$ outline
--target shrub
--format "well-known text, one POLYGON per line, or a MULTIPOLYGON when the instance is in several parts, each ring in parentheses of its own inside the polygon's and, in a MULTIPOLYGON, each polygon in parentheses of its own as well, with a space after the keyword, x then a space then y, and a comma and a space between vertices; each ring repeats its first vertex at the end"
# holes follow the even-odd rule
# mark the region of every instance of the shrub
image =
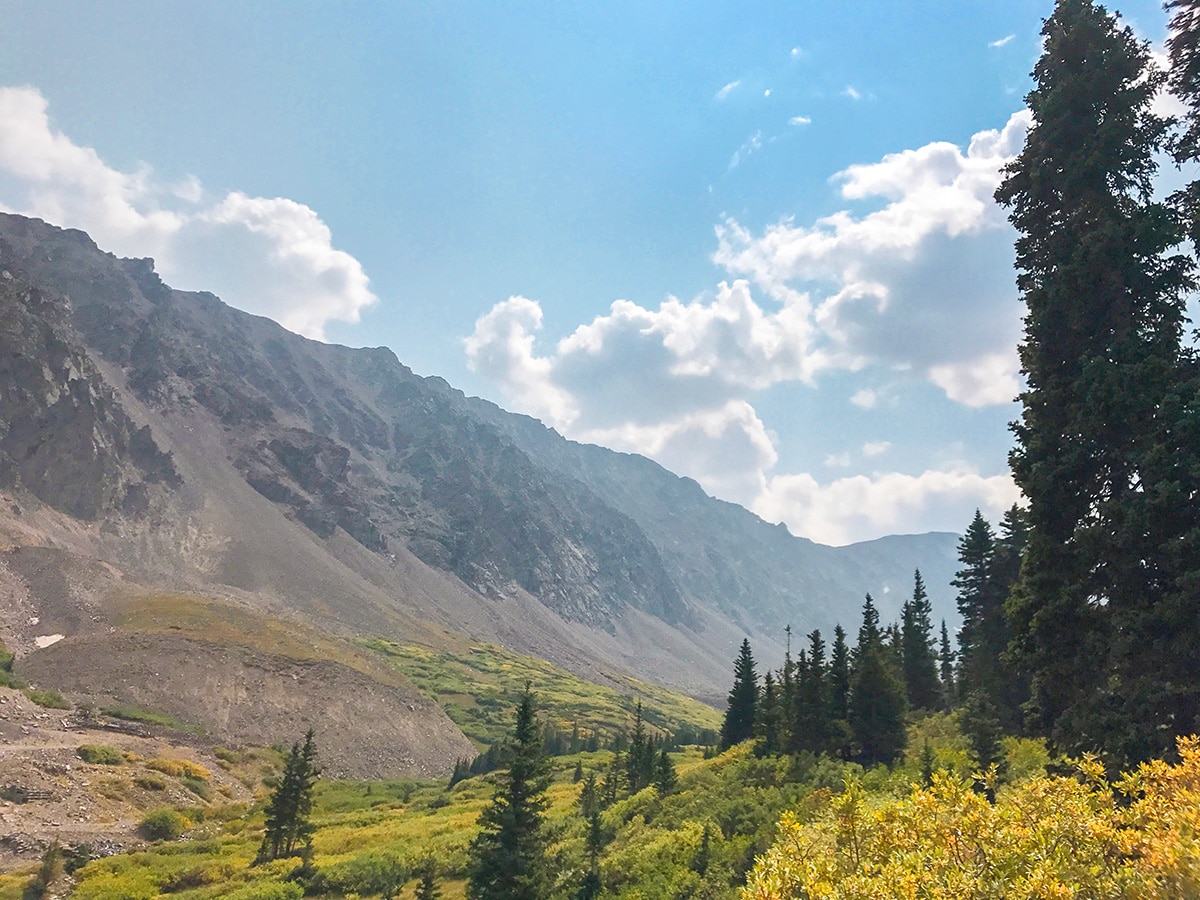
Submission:
POLYGON ((304 895, 304 890, 302 886, 294 882, 256 882, 222 895, 225 900, 300 900, 304 895))
POLYGON ((159 775, 151 773, 146 773, 135 778, 134 782, 137 786, 146 790, 159 791, 165 790, 169 783, 159 775))
POLYGON ((140 823, 138 830, 146 839, 154 841, 163 840, 174 840, 180 837, 190 824, 187 818, 176 810, 168 807, 163 807, 147 813, 140 823))
POLYGON ((153 758, 145 762, 146 767, 173 777, 196 779, 206 781, 211 778, 211 772, 205 767, 189 760, 177 758, 153 758))
POLYGON ((210 799, 212 795, 212 791, 210 785, 205 781, 199 778, 188 775, 182 775, 179 780, 186 788, 201 799, 206 801, 210 799))
POLYGON ((30 688, 25 691, 26 696, 34 703, 44 708, 59 709, 70 709, 71 705, 59 692, 52 690, 41 690, 30 688))
POLYGON ((117 748, 107 745, 87 744, 79 746, 76 753, 83 761, 90 764, 107 765, 113 766, 122 764, 125 760, 123 753, 117 748))

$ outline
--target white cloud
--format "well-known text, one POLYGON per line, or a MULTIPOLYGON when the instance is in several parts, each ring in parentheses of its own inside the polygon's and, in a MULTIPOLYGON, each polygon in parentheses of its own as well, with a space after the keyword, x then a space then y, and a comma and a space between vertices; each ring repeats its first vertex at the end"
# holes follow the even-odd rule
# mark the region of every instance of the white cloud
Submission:
POLYGON ((770 88, 764 90, 764 97, 770 97, 772 92, 770 88))
POLYGON ((821 541, 838 545, 885 535, 901 529, 910 532, 956 529, 969 520, 977 506, 995 521, 1021 497, 1009 474, 985 477, 965 467, 926 471, 917 476, 895 473, 850 476, 822 485, 809 474, 782 475, 771 478, 767 487, 753 505, 752 510, 769 522, 784 522, 794 534, 821 535, 821 541))
POLYGON ((794 58, 801 56, 802 52, 801 47, 793 47, 790 52, 790 56, 794 58))
POLYGON ((812 299, 813 348, 822 356, 812 364, 854 368, 877 365, 922 376, 942 388, 951 399, 970 405, 1008 402, 1015 394, 1017 363, 1013 350, 1020 335, 1020 312, 1013 278, 1013 233, 992 198, 1004 164, 1019 151, 1028 122, 1028 112, 1014 114, 1003 129, 975 134, 965 153, 955 145, 940 142, 886 156, 878 163, 851 166, 833 178, 848 202, 884 201, 862 214, 844 209, 804 227, 786 219, 755 235, 731 218, 717 228, 718 247, 713 259, 734 275, 746 276, 780 301, 803 293, 812 299))
POLYGON ((811 124, 812 120, 811 117, 799 115, 789 118, 789 125, 794 126, 802 126, 811 124))
MULTIPOLYGON (((851 166, 832 179, 847 208, 806 226, 788 218, 755 234, 731 218, 718 227, 714 261, 736 278, 689 302, 671 296, 655 307, 623 300, 538 353, 533 337, 541 326, 541 308, 531 299, 512 297, 480 318, 466 344, 469 362, 522 411, 541 416, 570 437, 648 455, 726 499, 738 502, 815 540, 839 542, 872 538, 894 531, 960 528, 977 506, 998 514, 1017 498, 1009 476, 984 474, 957 463, 932 463, 926 472, 855 474, 853 464, 882 458, 894 445, 885 439, 860 444, 858 452, 829 454, 823 465, 843 476, 824 483, 809 473, 779 473, 775 439, 751 404, 754 393, 788 381, 815 386, 824 371, 872 369, 874 379, 923 379, 940 388, 951 401, 971 406, 1010 402, 1015 391, 1020 314, 1012 273, 1012 231, 991 199, 1003 166, 1020 148, 1028 118, 1018 113, 1002 129, 977 133, 966 149, 942 142, 890 155, 875 163, 851 166)), ((849 401, 861 409, 874 409, 886 387, 854 391, 849 401)))
POLYGON ((333 247, 330 230, 310 207, 284 198, 256 198, 234 191, 214 202, 208 200, 202 183, 190 176, 174 184, 159 183, 148 166, 128 174, 108 166, 93 148, 79 146, 51 125, 47 101, 35 88, 0 88, 0 207, 87 231, 103 249, 125 256, 153 256, 164 280, 178 288, 213 290, 238 308, 269 316, 309 337, 321 338, 329 321, 357 322, 362 309, 376 301, 361 265, 352 256, 333 247))
POLYGON ((842 91, 842 95, 856 101, 862 99, 862 94, 855 87, 849 85, 842 91))
POLYGON ((871 409, 876 405, 877 399, 877 395, 873 390, 867 389, 861 389, 851 396, 850 401, 853 404, 863 409, 871 409))
POLYGON ((724 101, 733 91, 737 89, 740 84, 740 80, 735 80, 724 85, 721 89, 717 91, 713 98, 717 101, 724 101))
POLYGON ((1004 37, 988 43, 989 48, 1000 48, 1005 46, 1015 39, 1015 34, 1009 34, 1004 37))
POLYGON ((741 162, 762 147, 762 131, 755 131, 733 154, 729 163, 729 169, 731 171, 739 166, 741 162))

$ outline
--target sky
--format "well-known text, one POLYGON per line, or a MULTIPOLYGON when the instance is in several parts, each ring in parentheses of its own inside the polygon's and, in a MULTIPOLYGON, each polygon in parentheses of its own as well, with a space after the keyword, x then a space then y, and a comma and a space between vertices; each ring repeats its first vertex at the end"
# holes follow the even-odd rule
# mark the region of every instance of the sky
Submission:
MULTIPOLYGON (((1024 105, 1049 0, 809 0, 803 3, 593 3, 83 2, 0 0, 0 208, 88 231, 102 248, 122 256, 150 257, 172 287, 207 291, 310 337, 356 346, 388 346, 412 369, 541 420, 568 437, 646 456, 808 539, 837 545, 897 533, 964 530, 977 507, 994 522, 1020 496, 1008 472, 1022 314, 1013 279, 1013 231, 991 197, 1029 124, 1024 105)), ((1116 6, 1139 36, 1161 46, 1166 18, 1156 2, 1116 6)))

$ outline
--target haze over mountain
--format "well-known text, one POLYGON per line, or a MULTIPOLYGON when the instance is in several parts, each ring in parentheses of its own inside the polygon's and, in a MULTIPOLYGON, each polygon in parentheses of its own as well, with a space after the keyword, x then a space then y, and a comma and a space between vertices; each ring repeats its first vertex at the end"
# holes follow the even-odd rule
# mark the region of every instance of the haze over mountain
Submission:
MULTIPOLYGON (((956 566, 954 534, 896 536, 835 549, 797 538, 644 458, 568 441, 537 421, 463 395, 438 377, 418 377, 385 348, 351 349, 298 337, 272 321, 235 310, 211 294, 174 291, 162 283, 149 260, 119 259, 98 249, 85 233, 4 214, 0 221, 0 452, 0 534, 8 554, 0 579, 34 611, 7 610, 2 635, 52 675, 70 640, 88 641, 91 655, 104 653, 104 628, 116 599, 145 591, 180 591, 212 597, 333 634, 433 642, 448 631, 540 656, 592 678, 625 671, 712 701, 723 696, 738 642, 748 635, 767 664, 783 656, 783 629, 854 627, 865 592, 875 595, 886 622, 895 617, 920 567, 938 615, 952 618, 949 580, 956 566), (12 562, 29 547, 41 547, 37 579, 12 562), (58 648, 36 649, 33 638, 53 633, 67 636, 58 648)), ((121 654, 138 654, 137 642, 124 642, 121 654)))

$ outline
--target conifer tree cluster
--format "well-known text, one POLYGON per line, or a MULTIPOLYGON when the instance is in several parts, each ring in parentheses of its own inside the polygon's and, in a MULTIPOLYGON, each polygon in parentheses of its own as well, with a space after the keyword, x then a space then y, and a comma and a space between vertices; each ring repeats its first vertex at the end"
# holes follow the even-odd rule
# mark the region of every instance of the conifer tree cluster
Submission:
POLYGON ((903 605, 901 622, 884 629, 871 595, 866 596, 856 645, 850 649, 842 626, 835 627, 833 644, 828 650, 819 629, 807 634, 807 644, 793 660, 790 650, 780 671, 766 673, 760 690, 749 640, 744 640, 734 667, 734 678, 722 732, 722 748, 756 737, 762 753, 826 753, 866 763, 890 762, 901 754, 906 744, 905 716, 909 709, 932 711, 945 707, 949 689, 939 671, 939 653, 935 650, 931 607, 920 571, 915 573, 913 596, 903 605))

